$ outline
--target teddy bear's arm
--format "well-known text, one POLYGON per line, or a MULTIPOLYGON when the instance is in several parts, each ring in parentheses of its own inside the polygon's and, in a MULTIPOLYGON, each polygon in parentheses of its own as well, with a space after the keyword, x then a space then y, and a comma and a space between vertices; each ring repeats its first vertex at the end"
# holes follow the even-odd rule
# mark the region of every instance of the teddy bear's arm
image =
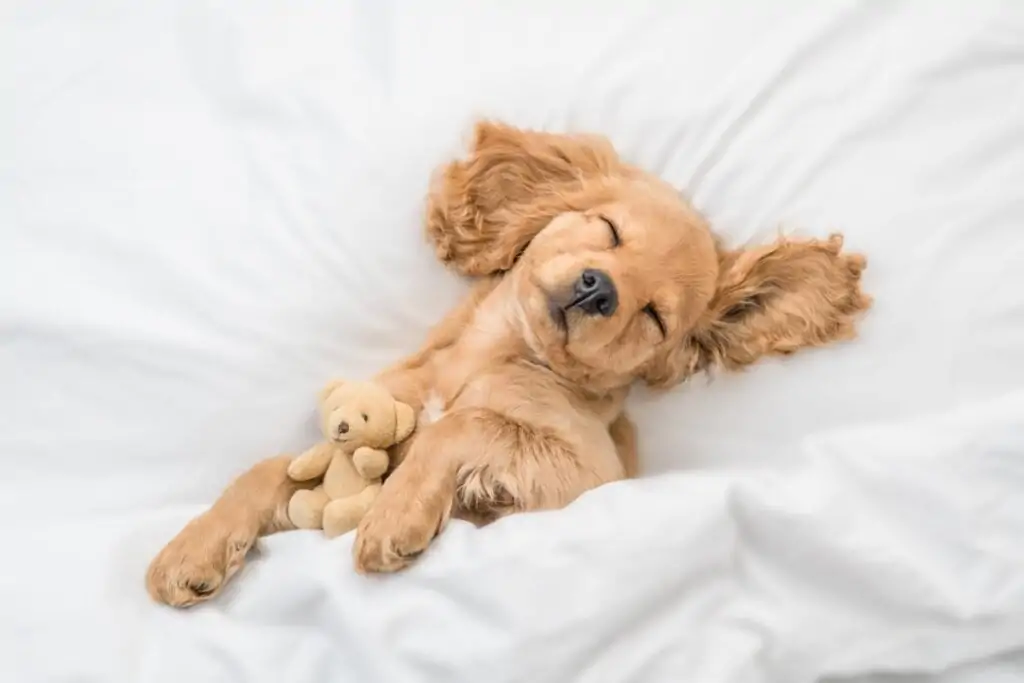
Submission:
POLYGON ((363 477, 370 480, 379 478, 386 472, 389 465, 389 458, 386 451, 365 447, 361 447, 354 452, 353 457, 353 463, 358 473, 363 477))
POLYGON ((326 471, 332 459, 335 449, 333 445, 325 442, 314 446, 293 460, 288 467, 288 476, 295 481, 306 481, 322 476, 326 471))

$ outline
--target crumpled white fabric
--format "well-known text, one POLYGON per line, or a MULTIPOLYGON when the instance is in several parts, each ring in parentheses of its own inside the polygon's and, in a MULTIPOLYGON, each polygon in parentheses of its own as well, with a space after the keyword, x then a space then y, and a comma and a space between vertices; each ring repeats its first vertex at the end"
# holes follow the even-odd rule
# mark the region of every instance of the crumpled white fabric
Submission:
POLYGON ((1024 676, 1024 249, 1019 230, 1024 221, 1024 8, 1012 2, 583 3, 366 0, 328 3, 97 0, 90 3, 13 2, 0 23, 0 96, 0 414, 0 528, 8 560, 0 574, 0 678, 15 681, 611 681, 731 683, 838 681, 1014 682, 1024 676), (409 349, 465 288, 436 264, 420 233, 420 205, 432 167, 460 149, 469 122, 480 114, 547 129, 605 131, 628 158, 663 175, 687 194, 731 244, 771 239, 780 226, 799 235, 844 231, 849 247, 870 255, 864 284, 877 299, 858 340, 653 396, 640 390, 632 401, 649 477, 593 491, 564 511, 514 517, 481 531, 455 523, 413 571, 369 580, 350 571, 350 537, 328 542, 309 532, 273 536, 220 599, 181 613, 151 605, 140 578, 150 557, 236 473, 262 457, 311 443, 313 393, 326 376, 366 377, 409 349))

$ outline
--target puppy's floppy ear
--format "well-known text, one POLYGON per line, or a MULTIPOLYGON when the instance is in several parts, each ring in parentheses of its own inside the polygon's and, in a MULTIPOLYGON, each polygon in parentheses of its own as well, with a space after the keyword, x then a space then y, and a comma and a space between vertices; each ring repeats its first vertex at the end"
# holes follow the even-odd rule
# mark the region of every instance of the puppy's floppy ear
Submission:
POLYGON ((822 345, 856 336, 855 319, 871 305, 871 299, 860 290, 860 279, 867 262, 861 254, 841 253, 843 241, 841 235, 833 235, 827 240, 780 240, 771 245, 745 250, 720 252, 721 269, 716 291, 706 312, 680 346, 656 358, 646 373, 647 382, 656 386, 670 386, 697 372, 715 368, 738 370, 768 355, 787 355, 802 348, 822 345))
POLYGON ((519 129, 499 123, 481 122, 476 125, 474 139, 469 157, 442 167, 435 178, 428 198, 426 229, 440 259, 459 273, 474 276, 494 274, 508 269, 534 236, 559 213, 578 208, 589 180, 622 172, 622 166, 610 143, 598 136, 552 134, 519 129))

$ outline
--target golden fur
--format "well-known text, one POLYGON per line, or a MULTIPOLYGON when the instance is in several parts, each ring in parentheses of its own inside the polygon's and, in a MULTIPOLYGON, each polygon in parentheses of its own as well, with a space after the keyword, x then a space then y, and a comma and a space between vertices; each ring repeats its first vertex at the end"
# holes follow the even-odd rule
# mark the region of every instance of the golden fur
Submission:
MULTIPOLYGON (((703 218, 666 183, 622 161, 604 138, 545 134, 486 122, 478 125, 469 157, 442 167, 428 197, 427 230, 442 261, 478 281, 468 297, 433 330, 419 352, 378 376, 377 380, 420 414, 416 432, 390 454, 395 467, 357 531, 352 551, 359 572, 393 571, 406 566, 429 545, 451 514, 483 523, 513 512, 559 508, 599 485, 637 473, 636 434, 623 408, 630 385, 638 380, 666 388, 709 368, 738 369, 762 358, 853 336, 855 316, 870 305, 859 286, 864 257, 841 253, 842 239, 783 241, 754 249, 730 250, 720 246, 703 218), (603 272, 614 286, 618 305, 587 313, 574 303, 584 269, 603 272)), ((155 600, 185 606, 213 596, 238 567, 257 536, 291 527, 284 512, 295 485, 286 476, 287 455, 261 463, 235 481, 209 511, 192 522, 154 559, 146 580, 155 600)))

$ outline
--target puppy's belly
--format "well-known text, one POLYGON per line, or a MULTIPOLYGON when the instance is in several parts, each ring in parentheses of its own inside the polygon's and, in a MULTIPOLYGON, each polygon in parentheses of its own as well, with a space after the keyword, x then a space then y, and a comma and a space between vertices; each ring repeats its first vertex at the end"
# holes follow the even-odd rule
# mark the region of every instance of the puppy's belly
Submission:
POLYGON ((445 406, 442 397, 435 391, 431 391, 427 396, 424 402, 418 418, 418 426, 423 427, 432 424, 440 419, 445 414, 445 406))

